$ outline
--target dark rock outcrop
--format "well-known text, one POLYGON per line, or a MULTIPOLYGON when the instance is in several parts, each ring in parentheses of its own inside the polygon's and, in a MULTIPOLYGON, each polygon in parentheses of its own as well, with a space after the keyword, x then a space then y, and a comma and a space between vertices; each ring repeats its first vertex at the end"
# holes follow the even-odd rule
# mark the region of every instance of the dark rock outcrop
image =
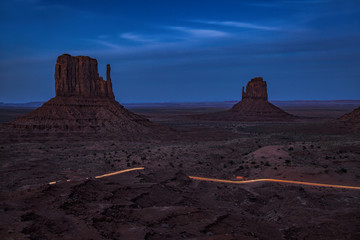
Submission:
POLYGON ((98 75, 97 60, 86 56, 72 56, 65 54, 58 57, 55 68, 55 84, 56 96, 45 103, 39 108, 22 117, 17 118, 7 124, 7 126, 13 129, 23 129, 44 131, 45 130, 55 131, 90 132, 104 132, 121 133, 122 135, 149 132, 153 124, 145 118, 129 111, 117 102, 114 97, 110 75, 110 65, 107 65, 107 72, 106 81, 98 75))

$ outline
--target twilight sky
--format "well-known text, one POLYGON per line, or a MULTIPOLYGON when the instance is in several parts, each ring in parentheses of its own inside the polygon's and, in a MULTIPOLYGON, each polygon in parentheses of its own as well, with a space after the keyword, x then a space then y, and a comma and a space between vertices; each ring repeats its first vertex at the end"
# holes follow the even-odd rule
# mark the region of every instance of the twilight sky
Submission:
POLYGON ((16 102, 45 101, 55 96, 54 83, 54 69, 57 56, 66 53, 73 55, 86 55, 98 59, 100 76, 105 77, 106 64, 111 63, 114 94, 119 102, 223 101, 241 99, 241 89, 252 77, 261 76, 268 82, 269 100, 305 100, 360 99, 360 0, 354 0, 209 0, 130 0, 112 1, 72 0, 8 0, 0 2, 0 102, 16 102))

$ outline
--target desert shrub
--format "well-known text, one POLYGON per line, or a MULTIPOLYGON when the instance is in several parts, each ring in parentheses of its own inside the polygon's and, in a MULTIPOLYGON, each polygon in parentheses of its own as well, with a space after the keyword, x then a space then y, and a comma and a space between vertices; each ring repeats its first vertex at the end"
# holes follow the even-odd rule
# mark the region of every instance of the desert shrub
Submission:
POLYGON ((239 170, 243 170, 245 168, 241 165, 236 169, 239 170))
POLYGON ((288 150, 289 151, 293 151, 295 149, 293 147, 289 147, 288 150))
POLYGON ((337 174, 342 174, 347 172, 347 169, 343 168, 341 168, 335 172, 339 173, 337 174))

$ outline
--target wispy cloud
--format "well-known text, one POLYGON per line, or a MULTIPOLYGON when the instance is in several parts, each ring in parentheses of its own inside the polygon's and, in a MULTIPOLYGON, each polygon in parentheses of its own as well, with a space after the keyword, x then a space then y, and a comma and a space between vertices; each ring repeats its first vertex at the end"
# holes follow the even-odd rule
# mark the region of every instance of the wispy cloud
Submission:
POLYGON ((328 3, 333 1, 335 0, 281 0, 277 1, 271 1, 257 2, 251 1, 245 4, 256 7, 273 8, 283 8, 288 6, 286 5, 301 4, 307 4, 311 5, 328 3))
POLYGON ((102 39, 107 39, 111 36, 104 34, 102 34, 97 36, 99 37, 97 38, 102 39))
POLYGON ((286 0, 288 1, 284 1, 284 3, 288 3, 293 4, 291 3, 298 4, 320 4, 327 3, 332 1, 334 0, 286 0))
POLYGON ((124 39, 140 43, 149 43, 154 42, 154 39, 149 38, 138 34, 127 32, 129 33, 123 33, 118 36, 124 39))
POLYGON ((230 21, 215 21, 197 20, 192 21, 195 22, 205 24, 217 25, 224 26, 242 28, 253 29, 258 30, 273 31, 277 31, 281 30, 281 29, 277 27, 267 26, 256 24, 246 22, 230 21))
POLYGON ((87 39, 87 41, 90 41, 98 44, 104 46, 114 49, 121 49, 121 46, 117 44, 111 43, 112 42, 96 39, 87 39))
POLYGON ((168 29, 179 31, 190 35, 191 37, 200 38, 217 38, 229 36, 229 34, 225 32, 216 30, 208 29, 201 29, 185 27, 168 27, 168 29))

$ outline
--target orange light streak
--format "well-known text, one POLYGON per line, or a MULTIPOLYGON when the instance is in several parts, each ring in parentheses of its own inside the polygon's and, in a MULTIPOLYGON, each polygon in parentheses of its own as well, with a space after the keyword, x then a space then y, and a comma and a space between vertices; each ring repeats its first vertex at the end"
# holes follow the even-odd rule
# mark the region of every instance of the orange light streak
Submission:
MULTIPOLYGON (((122 170, 115 172, 110 173, 98 176, 95 176, 96 179, 103 178, 103 177, 107 177, 123 173, 137 170, 142 170, 145 168, 143 167, 137 167, 139 168, 134 168, 122 170)), ((54 182, 50 182, 47 184, 52 185, 57 183, 57 181, 52 181, 54 182)), ((66 182, 70 182, 71 180, 72 179, 67 179, 66 182)), ((87 180, 90 178, 88 177, 84 178, 87 180)))
POLYGON ((247 180, 247 178, 240 176, 236 176, 236 179, 245 180, 247 180))
POLYGON ((138 167, 140 168, 135 168, 127 169, 119 171, 106 174, 94 177, 97 179, 105 177, 107 177, 123 173, 137 170, 142 170, 145 168, 143 167, 138 167))
POLYGON ((229 183, 242 184, 258 182, 274 182, 285 183, 296 184, 313 186, 326 187, 336 188, 351 189, 355 189, 360 190, 360 187, 351 186, 337 185, 326 184, 297 181, 286 180, 274 179, 257 179, 251 180, 237 181, 220 179, 206 178, 193 176, 189 176, 189 178, 197 180, 207 181, 216 182, 229 183))

